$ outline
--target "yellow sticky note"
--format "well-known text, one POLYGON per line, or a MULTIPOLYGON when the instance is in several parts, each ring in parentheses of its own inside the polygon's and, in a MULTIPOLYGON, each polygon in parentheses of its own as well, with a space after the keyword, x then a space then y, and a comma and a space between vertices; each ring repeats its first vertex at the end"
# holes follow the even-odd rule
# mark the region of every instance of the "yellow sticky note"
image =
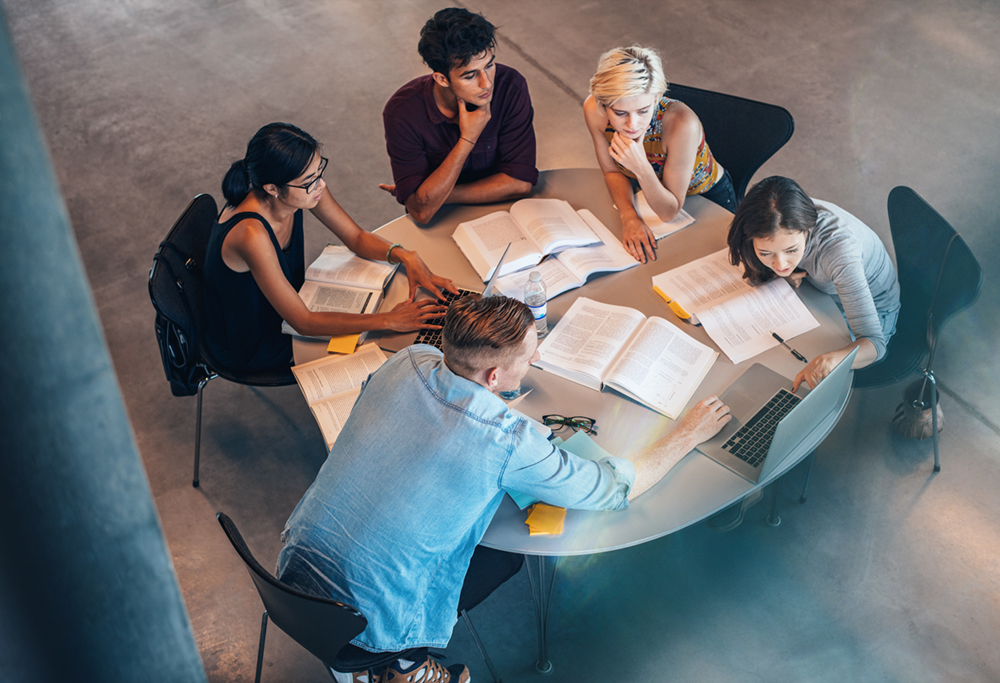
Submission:
POLYGON ((526 523, 529 527, 529 535, 536 535, 543 534, 552 535, 559 535, 562 533, 566 514, 566 508, 552 506, 542 503, 537 503, 532 507, 531 511, 526 520, 526 523))
POLYGON ((336 336, 332 337, 326 351, 334 353, 350 354, 354 353, 360 338, 360 334, 351 334, 347 335, 336 336))

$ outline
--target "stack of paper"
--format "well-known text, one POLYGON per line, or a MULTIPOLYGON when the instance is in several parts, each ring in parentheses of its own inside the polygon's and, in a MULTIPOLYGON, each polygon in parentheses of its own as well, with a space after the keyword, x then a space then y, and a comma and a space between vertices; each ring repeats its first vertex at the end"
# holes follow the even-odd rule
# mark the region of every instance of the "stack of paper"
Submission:
POLYGON ((778 345, 771 332, 789 340, 820 325, 784 279, 777 278, 755 288, 743 279, 743 267, 730 264, 728 249, 724 249, 652 278, 654 290, 669 303, 674 302, 682 308, 682 313, 671 307, 681 318, 683 311, 692 316, 692 322, 700 322, 711 338, 735 365, 778 345))

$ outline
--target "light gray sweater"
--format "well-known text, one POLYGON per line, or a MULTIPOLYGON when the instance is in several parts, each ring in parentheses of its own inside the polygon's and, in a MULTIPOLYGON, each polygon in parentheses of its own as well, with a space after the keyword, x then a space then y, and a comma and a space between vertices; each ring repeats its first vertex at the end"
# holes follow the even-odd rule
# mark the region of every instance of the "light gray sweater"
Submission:
POLYGON ((845 210, 831 203, 814 199, 818 214, 817 227, 809 234, 804 255, 798 267, 806 271, 808 280, 820 290, 837 298, 855 338, 867 338, 876 346, 879 360, 885 355, 887 342, 883 334, 879 315, 899 309, 900 304, 898 280, 894 266, 881 240, 867 225, 845 210))

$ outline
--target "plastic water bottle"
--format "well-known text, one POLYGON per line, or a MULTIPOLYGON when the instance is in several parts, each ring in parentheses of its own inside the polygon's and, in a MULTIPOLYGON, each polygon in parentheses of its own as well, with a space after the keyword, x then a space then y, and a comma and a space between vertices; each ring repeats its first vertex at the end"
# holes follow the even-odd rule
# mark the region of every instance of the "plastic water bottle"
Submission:
POLYGON ((538 338, 542 339, 548 334, 547 309, 547 295, 545 285, 541 278, 540 272, 532 271, 529 276, 529 280, 526 284, 524 294, 524 300, 531 310, 535 320, 535 324, 538 338))

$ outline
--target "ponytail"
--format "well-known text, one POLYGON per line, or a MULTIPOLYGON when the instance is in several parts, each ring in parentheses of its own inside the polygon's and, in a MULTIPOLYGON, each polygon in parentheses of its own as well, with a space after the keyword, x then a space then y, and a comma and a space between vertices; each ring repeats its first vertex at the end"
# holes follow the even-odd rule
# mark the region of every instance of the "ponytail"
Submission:
POLYGON ((222 183, 222 192, 228 206, 236 206, 242 202, 249 193, 252 187, 245 160, 241 159, 232 164, 222 183))

